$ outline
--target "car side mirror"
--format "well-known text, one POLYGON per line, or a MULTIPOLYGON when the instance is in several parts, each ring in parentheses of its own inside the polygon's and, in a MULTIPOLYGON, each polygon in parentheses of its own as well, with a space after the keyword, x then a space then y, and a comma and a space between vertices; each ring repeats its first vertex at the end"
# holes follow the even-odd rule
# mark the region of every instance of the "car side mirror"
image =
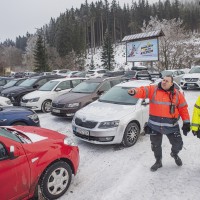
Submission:
POLYGON ((147 105, 149 104, 149 99, 145 99, 142 101, 142 105, 146 106, 147 105))
POLYGON ((103 91, 99 91, 101 90, 97 91, 98 96, 99 95, 101 95, 105 92, 103 91))
POLYGON ((56 88, 55 91, 57 91, 57 92, 62 90, 60 89, 62 88, 56 88))
POLYGON ((15 148, 12 144, 10 147, 10 158, 11 160, 14 159, 20 155, 20 154, 19 150, 18 152, 16 148, 15 150, 15 148))
POLYGON ((39 87, 39 85, 37 84, 35 85, 33 85, 34 90, 35 89, 39 87))

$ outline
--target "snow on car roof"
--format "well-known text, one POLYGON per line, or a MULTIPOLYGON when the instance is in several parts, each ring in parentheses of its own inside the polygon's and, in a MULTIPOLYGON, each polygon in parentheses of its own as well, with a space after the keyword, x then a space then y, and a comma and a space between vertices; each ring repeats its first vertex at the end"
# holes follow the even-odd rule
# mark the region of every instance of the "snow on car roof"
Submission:
POLYGON ((134 80, 132 81, 124 82, 117 85, 117 86, 126 87, 136 87, 147 86, 153 83, 151 82, 153 81, 145 80, 134 80))

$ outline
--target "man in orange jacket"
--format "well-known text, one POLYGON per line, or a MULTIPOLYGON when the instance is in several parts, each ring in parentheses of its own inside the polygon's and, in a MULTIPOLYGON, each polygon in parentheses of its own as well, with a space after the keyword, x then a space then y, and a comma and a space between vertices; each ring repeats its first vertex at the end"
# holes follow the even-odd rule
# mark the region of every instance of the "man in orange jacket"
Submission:
POLYGON ((183 94, 181 92, 174 88, 173 80, 173 76, 165 76, 161 82, 157 85, 153 85, 137 88, 133 88, 128 91, 129 95, 134 96, 134 98, 144 98, 142 99, 148 98, 150 99, 149 112, 149 117, 148 124, 144 131, 151 135, 150 136, 151 146, 155 156, 156 160, 155 164, 151 167, 151 171, 155 171, 162 166, 162 138, 164 133, 167 136, 172 146, 170 155, 174 158, 175 162, 178 166, 182 166, 182 161, 178 155, 179 151, 183 148, 183 143, 178 122, 180 115, 183 121, 183 128, 182 126, 183 133, 185 137, 190 130, 190 119, 188 110, 188 106, 185 99, 183 94))

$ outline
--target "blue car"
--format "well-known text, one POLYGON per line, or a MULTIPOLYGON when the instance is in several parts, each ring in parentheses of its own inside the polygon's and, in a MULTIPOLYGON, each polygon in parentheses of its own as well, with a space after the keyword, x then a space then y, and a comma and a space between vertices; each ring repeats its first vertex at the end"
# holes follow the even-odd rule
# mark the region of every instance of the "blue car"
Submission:
POLYGON ((35 112, 30 109, 25 108, 21 107, 14 107, 11 106, 7 107, 0 107, 0 126, 4 126, 19 125, 37 126, 40 126, 40 122, 38 116, 35 112))

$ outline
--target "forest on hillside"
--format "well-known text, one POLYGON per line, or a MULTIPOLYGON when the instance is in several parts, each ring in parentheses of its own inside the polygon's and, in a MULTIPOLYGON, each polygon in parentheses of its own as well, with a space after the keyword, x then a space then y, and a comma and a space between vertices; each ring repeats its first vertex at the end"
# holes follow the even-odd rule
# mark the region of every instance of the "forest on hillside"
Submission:
MULTIPOLYGON (((194 34, 198 36, 200 28, 200 6, 198 0, 183 2, 179 0, 171 0, 159 1, 150 5, 148 0, 139 0, 138 3, 133 1, 131 5, 126 4, 122 7, 114 0, 110 3, 106 0, 99 0, 88 5, 87 0, 81 5, 80 8, 72 8, 63 13, 56 19, 51 18, 49 23, 38 29, 35 34, 30 34, 28 33, 24 36, 18 36, 15 41, 7 40, 0 45, 0 67, 1 71, 7 67, 13 68, 19 66, 20 66, 27 70, 33 70, 38 67, 38 63, 42 58, 44 67, 42 70, 47 69, 51 70, 57 68, 84 69, 85 59, 90 51, 90 53, 94 54, 97 47, 101 47, 105 42, 104 38, 107 30, 110 37, 110 43, 113 44, 120 43, 124 36, 138 33, 145 31, 144 26, 145 26, 155 19, 162 24, 167 21, 174 20, 178 23, 188 40, 194 34), (41 58, 37 57, 36 54, 40 54, 41 58)), ((161 64, 166 68, 166 63, 161 64)), ((159 28, 158 24, 154 28, 159 28)), ((190 62, 196 62, 195 59, 190 62)), ((151 29, 147 28, 146 31, 151 29)))

